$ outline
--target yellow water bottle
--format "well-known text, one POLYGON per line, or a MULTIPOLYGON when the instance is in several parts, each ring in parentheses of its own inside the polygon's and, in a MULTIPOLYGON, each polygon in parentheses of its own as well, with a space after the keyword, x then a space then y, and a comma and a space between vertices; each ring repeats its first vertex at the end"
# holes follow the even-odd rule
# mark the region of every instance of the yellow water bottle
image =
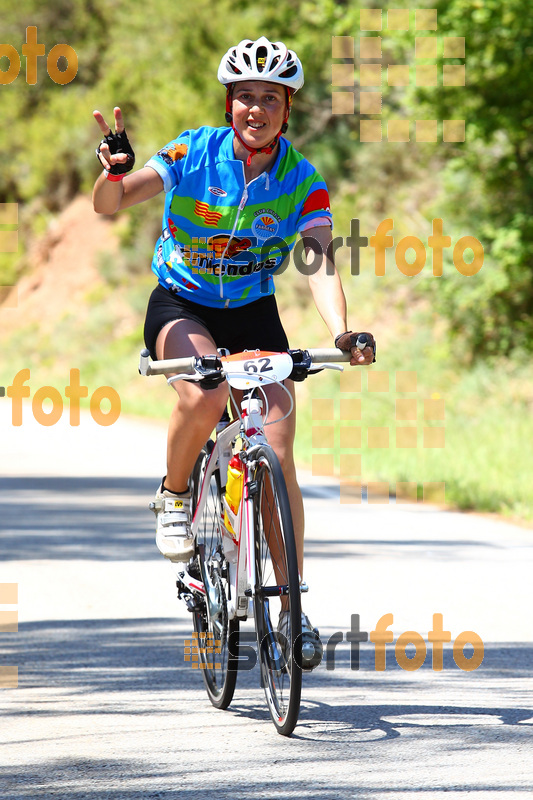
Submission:
POLYGON ((238 535, 234 529, 241 499, 243 490, 244 476, 244 468, 241 460, 237 454, 231 458, 228 467, 226 489, 224 501, 224 524, 236 541, 238 541, 238 535))

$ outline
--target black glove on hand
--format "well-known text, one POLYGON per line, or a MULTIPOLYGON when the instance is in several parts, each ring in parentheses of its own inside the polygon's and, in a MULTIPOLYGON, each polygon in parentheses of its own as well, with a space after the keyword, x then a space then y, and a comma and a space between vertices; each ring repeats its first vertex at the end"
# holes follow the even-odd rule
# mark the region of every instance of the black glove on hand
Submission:
POLYGON ((372 347, 374 355, 373 362, 375 362, 376 344, 372 334, 364 332, 355 333, 351 331, 347 331, 335 337, 335 347, 346 352, 350 352, 353 347, 357 347, 360 349, 364 349, 364 347, 372 347))
POLYGON ((127 173, 133 168, 135 161, 135 155, 127 136, 126 131, 124 130, 119 133, 110 133, 103 138, 96 150, 96 154, 99 161, 100 148, 102 144, 107 143, 111 155, 122 153, 126 153, 128 157, 126 163, 117 163, 104 168, 114 175, 119 175, 127 173))

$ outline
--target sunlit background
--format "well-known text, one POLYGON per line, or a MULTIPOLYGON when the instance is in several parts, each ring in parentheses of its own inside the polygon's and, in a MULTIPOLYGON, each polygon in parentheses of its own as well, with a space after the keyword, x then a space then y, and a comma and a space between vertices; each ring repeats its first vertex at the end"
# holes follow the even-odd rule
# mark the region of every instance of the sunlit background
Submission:
MULTIPOLYGON (((149 266, 161 223, 162 196, 108 220, 93 213, 89 194, 100 170, 94 154, 100 135, 91 113, 97 107, 110 120, 113 106, 120 105, 139 166, 184 129, 224 123, 224 89, 216 79, 217 66, 226 48, 244 38, 282 40, 299 54, 305 70, 305 87, 296 95, 287 138, 322 172, 330 190, 336 235, 346 239, 359 219, 359 235, 370 239, 382 221, 392 220, 384 274, 376 274, 375 247, 361 247, 359 275, 347 246, 338 249, 337 260, 348 301, 350 328, 373 331, 378 341, 378 362, 364 371, 360 387, 329 373, 299 386, 298 460, 316 472, 338 476, 349 486, 370 482, 396 493, 401 483, 422 499, 433 499, 428 484, 436 486, 435 499, 463 508, 496 511, 525 521, 533 518, 532 408, 533 252, 533 103, 530 90, 533 21, 528 0, 447 0, 437 3, 394 2, 395 17, 384 2, 289 1, 276 5, 237 0, 189 4, 69 0, 48 4, 27 0, 2 10, 0 42, 16 49, 22 64, 17 78, 0 86, 0 364, 0 386, 8 387, 19 370, 29 368, 31 395, 46 384, 63 391, 74 367, 91 394, 102 385, 115 387, 124 412, 166 418, 174 398, 163 382, 140 379, 136 370, 146 303, 155 281, 149 266), (78 72, 67 85, 57 84, 47 73, 47 55, 38 57, 35 85, 26 83, 26 27, 35 25, 46 55, 58 44, 68 44, 78 55, 78 72), (464 236, 482 243, 484 265, 473 275, 462 275, 454 263, 453 247, 464 236), (416 236, 426 254, 425 266, 411 277, 396 264, 416 261, 412 248, 399 258, 398 242, 416 236), (434 275, 432 237, 436 218, 452 244, 443 251, 442 276, 434 275), (321 418, 313 401, 328 401, 330 417, 321 418)), ((277 295, 292 347, 332 345, 307 289, 305 277, 292 265, 277 280, 277 295)), ((6 80, 12 67, 4 48, 0 64, 6 80)))

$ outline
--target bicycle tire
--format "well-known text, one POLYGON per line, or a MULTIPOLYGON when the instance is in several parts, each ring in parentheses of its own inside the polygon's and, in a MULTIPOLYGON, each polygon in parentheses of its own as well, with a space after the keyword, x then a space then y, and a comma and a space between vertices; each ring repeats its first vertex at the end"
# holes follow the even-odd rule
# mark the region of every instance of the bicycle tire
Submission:
MULTIPOLYGON (((222 545, 222 512, 220 475, 217 467, 211 476, 207 499, 199 523, 196 544, 196 557, 199 571, 205 586, 209 588, 210 598, 205 597, 193 612, 193 625, 198 638, 199 666, 210 701, 216 708, 226 709, 233 698, 236 683, 238 663, 235 644, 232 649, 229 644, 238 637, 239 623, 237 619, 228 620, 227 597, 229 587, 227 565, 222 545)), ((210 439, 198 458, 190 480, 193 516, 196 510, 208 460, 214 445, 210 439)))
POLYGON ((301 603, 296 549, 289 500, 284 477, 277 457, 271 447, 260 447, 254 455, 255 464, 251 489, 254 493, 254 551, 256 578, 254 597, 254 612, 258 645, 258 653, 262 682, 271 718, 280 735, 290 735, 297 723, 300 705, 302 676, 301 663, 301 603), (277 615, 282 608, 289 611, 290 629, 287 643, 277 632, 277 615), (279 591, 284 592, 282 599, 279 591))

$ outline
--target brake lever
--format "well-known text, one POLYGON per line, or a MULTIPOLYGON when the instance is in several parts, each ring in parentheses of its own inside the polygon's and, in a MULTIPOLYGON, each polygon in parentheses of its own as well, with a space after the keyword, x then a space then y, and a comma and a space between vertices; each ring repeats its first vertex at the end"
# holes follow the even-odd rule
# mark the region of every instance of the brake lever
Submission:
POLYGON ((168 386, 175 382, 183 380, 186 380, 194 382, 198 382, 202 380, 201 376, 185 374, 178 374, 167 378, 168 386))
POLYGON ((344 371, 344 367, 342 365, 322 363, 323 364, 317 364, 313 367, 308 370, 309 374, 315 373, 320 371, 324 369, 330 369, 338 371, 344 371))

